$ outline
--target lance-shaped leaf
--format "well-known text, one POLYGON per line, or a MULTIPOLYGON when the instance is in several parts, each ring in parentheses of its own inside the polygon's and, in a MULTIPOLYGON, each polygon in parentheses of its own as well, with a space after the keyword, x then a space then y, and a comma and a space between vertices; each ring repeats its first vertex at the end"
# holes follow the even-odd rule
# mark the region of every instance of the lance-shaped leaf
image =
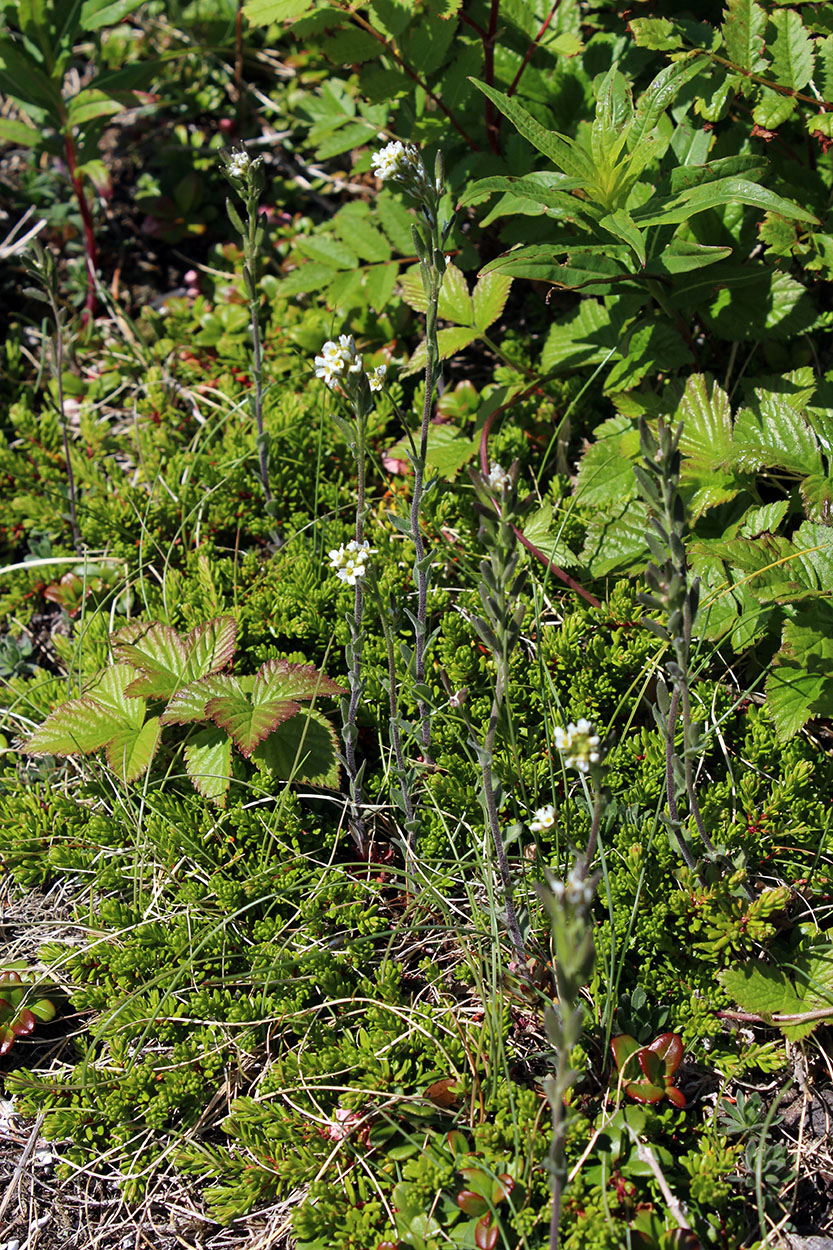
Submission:
POLYGON ((119 631, 112 641, 114 657, 118 660, 126 660, 138 669, 139 674, 129 693, 147 697, 169 699, 185 686, 199 678, 219 671, 230 663, 234 654, 236 635, 236 622, 232 616, 215 617, 194 629, 183 638, 175 629, 160 623, 132 624, 119 631))

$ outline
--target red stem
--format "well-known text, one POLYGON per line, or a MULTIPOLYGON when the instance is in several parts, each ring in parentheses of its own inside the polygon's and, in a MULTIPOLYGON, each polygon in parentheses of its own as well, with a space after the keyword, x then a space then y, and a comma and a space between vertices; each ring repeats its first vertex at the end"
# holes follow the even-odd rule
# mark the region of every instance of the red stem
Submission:
POLYGON ((85 192, 80 179, 76 172, 76 157, 74 141, 71 133, 68 128, 64 135, 64 148, 69 176, 78 202, 83 225, 86 256, 87 278, 87 290, 84 319, 85 325, 93 319, 96 308, 96 278, 98 266, 98 253, 92 216, 85 192))
MULTIPOLYGON (((500 0, 491 0, 489 26, 482 39, 484 56, 484 67, 483 72, 484 82, 489 86, 494 86, 494 48, 497 36, 500 4, 500 0)), ((500 155, 499 124, 493 101, 487 97, 485 103, 485 121, 488 141, 491 152, 496 155, 500 155)))
POLYGON ((559 6, 560 0, 554 0, 550 13, 535 36, 530 42, 524 56, 523 60, 507 93, 508 98, 514 94, 522 75, 532 56, 538 44, 546 32, 559 6))

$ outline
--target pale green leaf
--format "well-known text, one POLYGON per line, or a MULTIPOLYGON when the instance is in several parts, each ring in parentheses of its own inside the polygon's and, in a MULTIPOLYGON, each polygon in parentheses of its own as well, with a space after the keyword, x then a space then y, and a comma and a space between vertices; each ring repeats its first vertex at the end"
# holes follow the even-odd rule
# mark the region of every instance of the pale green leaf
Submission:
POLYGON ((676 420, 684 422, 680 448, 683 456, 695 459, 715 467, 728 467, 733 463, 732 428, 731 408, 726 394, 714 379, 702 374, 695 374, 688 379, 683 397, 677 409, 676 420))
POLYGON ((629 29, 637 46, 642 47, 655 51, 674 51, 682 45, 682 37, 671 20, 664 18, 631 18, 628 24, 629 29))
POLYGON ((71 756, 77 754, 86 754, 102 749, 123 724, 119 717, 101 707, 94 699, 83 697, 68 702, 53 712, 46 720, 27 740, 23 748, 25 753, 35 755, 71 756))
MULTIPOLYGON (((129 107, 134 107, 139 98, 119 100, 105 92, 94 88, 88 88, 80 92, 69 101, 67 108, 69 123, 74 126, 82 126, 86 123, 99 117, 114 116, 122 112, 129 107)), ((126 97, 130 93, 123 93, 126 97)))
POLYGON ((724 41, 727 55, 732 62, 747 71, 758 72, 767 65, 764 53, 767 15, 760 5, 753 0, 728 0, 723 25, 724 41))
POLYGON ((550 561, 563 569, 575 566, 578 559, 562 537, 563 526, 554 521, 552 504, 547 499, 539 509, 524 519, 523 526, 523 536, 530 542, 550 561))
POLYGON ((472 326, 474 322, 474 313, 472 299, 469 293, 468 285, 464 275, 455 265, 449 263, 443 276, 438 305, 438 314, 441 319, 451 321, 463 326, 472 326))
POLYGON ((25 147, 39 148, 43 140, 42 130, 20 121, 0 117, 0 142, 6 142, 25 147))
POLYGON ((94 31, 106 26, 113 26, 123 21, 125 17, 137 9, 143 0, 85 0, 81 7, 80 20, 80 29, 84 32, 94 31))
POLYGON ((797 106, 794 98, 764 87, 753 111, 753 120, 757 126, 768 131, 774 131, 787 120, 795 111, 797 106))
MULTIPOLYGON (((429 426, 426 462, 429 474, 436 474, 445 479, 452 479, 462 466, 470 462, 475 456, 479 448, 479 437, 466 437, 454 426, 449 424, 435 425, 429 426)), ((410 444, 406 437, 396 443, 386 454, 390 458, 409 463, 410 444)))
MULTIPOLYGON (((440 360, 448 359, 464 349, 479 338, 479 332, 473 328, 453 326, 440 329, 437 337, 440 360)), ((401 376, 406 376, 424 369, 426 360, 426 351, 424 341, 417 348, 410 358, 406 368, 401 371, 401 376)))
POLYGON ((816 435, 801 411, 797 411, 787 397, 764 388, 757 388, 752 403, 738 413, 734 434, 734 461, 744 470, 758 470, 764 468, 782 468, 803 476, 822 473, 823 465, 816 435))
POLYGON ((776 35, 770 46, 772 60, 771 71, 779 85, 795 90, 802 90, 812 78, 814 67, 814 57, 813 40, 805 28, 800 14, 791 8, 780 8, 772 14, 770 20, 776 31, 776 35))
POLYGON ((122 781, 133 782, 147 770, 156 752, 160 735, 160 721, 158 717, 151 717, 141 726, 131 725, 121 727, 113 736, 106 746, 106 754, 109 765, 122 781))
MULTIPOLYGON (((759 961, 751 961, 723 971, 719 976, 724 988, 744 1010, 769 1018, 775 1015, 796 1015, 819 1011, 833 1013, 833 945, 822 940, 809 943, 793 956, 784 955, 784 965, 767 965, 759 961)), ((787 1038, 794 1041, 806 1036, 823 1021, 817 1020, 792 1025, 778 1024, 787 1038)))
POLYGON ((334 728, 317 709, 303 708, 292 719, 282 723, 259 744, 251 757, 263 765, 273 775, 285 781, 299 781, 332 789, 338 789, 340 771, 338 755, 338 741, 334 728))
POLYGON ((512 278, 503 274, 491 273, 480 276, 472 293, 473 323, 480 331, 485 331, 503 312, 512 284, 512 278))
POLYGON ((183 724, 197 722, 207 719, 206 706, 211 699, 232 693, 237 687, 233 685, 234 679, 228 675, 214 674, 195 681, 179 690, 170 701, 161 716, 161 724, 183 724))
POLYGON ((319 235, 297 238, 295 245, 298 251, 311 260, 328 266, 334 269, 354 269, 358 263, 358 257, 354 251, 343 242, 330 236, 319 235))
POLYGON ((128 694, 138 675, 137 669, 128 664, 114 664, 105 669, 84 691, 85 696, 93 698, 100 707, 121 720, 125 724, 139 729, 144 721, 146 705, 144 699, 128 694))
POLYGON ((721 337, 733 341, 742 341, 790 338, 811 328, 817 319, 817 310, 807 289, 787 272, 755 266, 726 276, 724 284, 701 311, 707 327, 721 337))
POLYGON ((703 245, 682 239, 675 239, 657 256, 652 258, 650 268, 659 272, 674 275, 706 267, 725 259, 732 254, 732 248, 728 246, 703 245))
POLYGON ((622 208, 601 218, 599 225, 627 244, 634 253, 640 265, 644 267, 646 262, 645 241, 641 232, 636 226, 630 214, 622 208))
POLYGON ((248 0, 243 9, 244 14, 252 25, 267 25, 296 20, 305 14, 312 6, 314 0, 248 0))
POLYGON ((147 624, 131 623, 112 637, 113 654, 117 660, 127 660, 139 671, 129 693, 147 697, 169 699, 180 689, 198 678, 226 667, 233 658, 237 624, 232 616, 216 617, 195 628, 184 639, 172 628, 157 622, 147 624))
POLYGON ((633 422, 623 415, 618 415, 606 421, 594 431, 593 441, 581 459, 575 490, 575 497, 578 502, 603 507, 612 503, 620 504, 637 497, 638 491, 633 466, 640 456, 639 433, 633 422))
POLYGON ((562 368, 574 368, 601 363, 615 353, 619 340, 619 335, 611 324, 609 311, 601 301, 586 297, 579 303, 577 308, 562 317, 551 326, 544 344, 541 357, 541 368, 544 373, 550 373, 562 368))
POLYGON ((632 217, 639 228, 655 225, 668 225, 684 222, 697 214, 737 203, 756 208, 762 212, 773 211, 789 218, 818 224, 815 216, 797 204, 778 195, 766 188, 743 178, 725 177, 691 187, 671 197, 660 197, 648 201, 645 207, 632 211, 632 217))
POLYGON ((603 577, 615 571, 621 573, 643 569, 650 555, 645 539, 648 516, 647 507, 639 500, 634 499, 621 506, 602 509, 592 517, 588 525, 585 543, 580 559, 595 577, 603 577))
POLYGON ((224 731, 213 725, 197 732, 187 745, 185 750, 186 772, 199 793, 219 806, 223 806, 231 777, 232 740, 224 731))

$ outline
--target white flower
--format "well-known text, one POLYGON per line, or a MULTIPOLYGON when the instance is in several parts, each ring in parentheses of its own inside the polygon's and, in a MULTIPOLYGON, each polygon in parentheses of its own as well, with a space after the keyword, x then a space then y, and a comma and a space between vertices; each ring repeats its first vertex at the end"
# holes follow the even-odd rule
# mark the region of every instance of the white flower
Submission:
POLYGON ((227 173, 230 178, 237 180, 241 180, 245 178, 251 165, 251 159, 247 151, 236 151, 229 157, 226 169, 227 173))
POLYGON ((580 718, 575 724, 569 723, 566 730, 557 727, 554 734, 556 746, 563 756, 565 767, 575 767, 584 774, 589 773, 591 766, 599 763, 601 759, 599 735, 594 733, 592 724, 585 718, 580 718))
POLYGON ((331 390, 348 374, 359 374, 362 370, 362 356, 356 350, 355 340, 352 335, 339 335, 339 342, 328 341, 323 345, 320 355, 314 358, 315 375, 323 380, 331 390))
POLYGON ((540 808, 534 813, 534 817, 529 823, 529 829, 533 832, 544 832, 552 829, 555 823, 555 809, 551 803, 540 808))
POLYGON ((492 462, 489 474, 485 477, 491 489, 496 492, 507 490, 511 484, 511 478, 509 473, 505 470, 496 462, 492 462))
POLYGON ((399 141, 392 141, 387 144, 373 158, 373 174, 382 181, 389 180, 397 181, 416 194, 423 195, 432 191, 432 184, 427 174, 418 149, 414 145, 404 144, 399 141))
POLYGON ((380 392, 383 388, 387 370, 387 366, 383 364, 370 371, 366 374, 371 392, 380 392))
POLYGON ((366 575, 368 558, 372 550, 367 542, 359 542, 353 540, 346 544, 343 544, 329 552, 330 566, 336 573, 337 577, 348 585, 355 586, 357 581, 366 575))

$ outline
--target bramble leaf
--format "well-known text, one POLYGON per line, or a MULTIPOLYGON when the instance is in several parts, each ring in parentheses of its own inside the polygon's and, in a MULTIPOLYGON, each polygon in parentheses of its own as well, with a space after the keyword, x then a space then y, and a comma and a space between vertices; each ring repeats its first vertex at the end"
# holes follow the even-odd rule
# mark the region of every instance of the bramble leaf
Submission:
POLYGON ((128 625, 112 637, 114 658, 127 660, 139 670, 139 674, 129 693, 152 698, 170 699, 176 692, 197 679, 226 667, 233 659, 236 637, 236 622, 232 616, 215 617, 195 628, 183 638, 172 627, 157 623, 128 625))
POLYGON ((223 806, 231 775, 232 740, 223 730, 212 725, 195 734, 186 747, 185 752, 186 769, 188 776, 199 793, 219 806, 223 806))
POLYGON ((307 783, 332 789, 338 789, 340 773, 337 736, 333 727, 324 715, 314 708, 301 707, 296 715, 282 723, 257 746, 252 755, 253 760, 261 763, 276 777, 282 780, 303 780, 307 783))

